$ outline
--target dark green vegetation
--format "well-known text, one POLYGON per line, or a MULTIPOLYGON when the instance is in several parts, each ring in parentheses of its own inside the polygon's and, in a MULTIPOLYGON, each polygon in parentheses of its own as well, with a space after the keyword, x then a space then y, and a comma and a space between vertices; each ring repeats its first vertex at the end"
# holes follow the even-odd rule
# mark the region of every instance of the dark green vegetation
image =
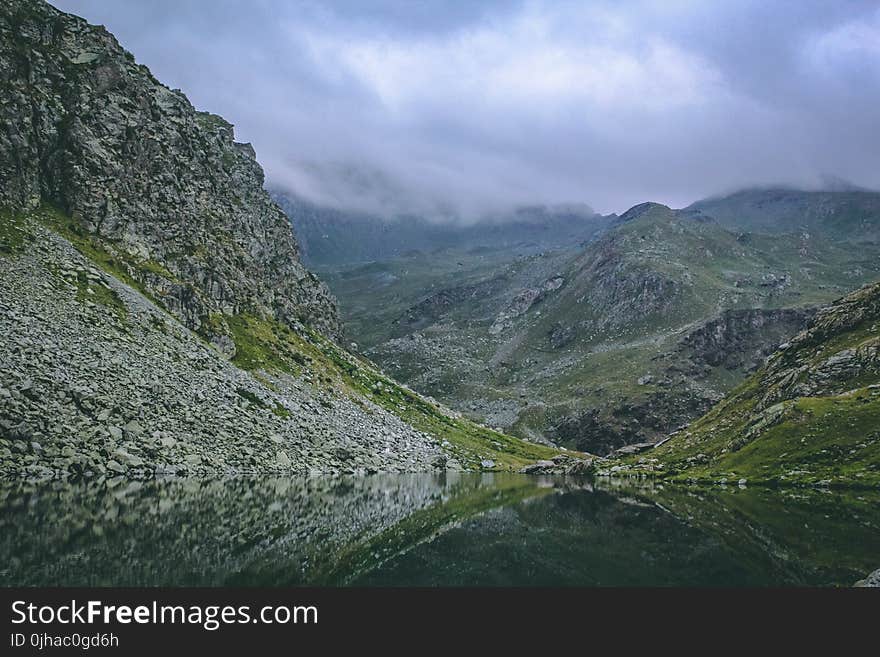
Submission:
POLYGON ((837 486, 880 486, 880 283, 856 291, 822 311, 807 330, 793 338, 790 344, 772 356, 768 363, 712 410, 679 435, 626 466, 628 470, 647 471, 681 479, 739 481, 837 486))
POLYGON ((451 474, 354 477, 167 479, 134 484, 120 481, 9 483, 0 487, 0 585, 275 586, 306 585, 476 585, 849 586, 880 566, 880 500, 875 492, 790 490, 780 491, 759 488, 635 487, 621 484, 597 488, 578 480, 501 474, 457 475, 451 474))
POLYGON ((30 235, 27 230, 25 220, 15 213, 8 210, 0 210, 0 254, 11 255, 20 251, 25 244, 30 239, 30 235))
MULTIPOLYGON (((534 254, 503 248, 441 250, 323 272, 340 301, 348 336, 394 377, 481 421, 533 440, 549 439, 567 446, 601 454, 630 443, 657 440, 700 416, 751 373, 781 343, 806 326, 815 309, 880 276, 880 245, 872 240, 878 216, 848 223, 850 242, 804 231, 777 233, 744 232, 732 222, 718 220, 696 209, 677 211, 650 202, 630 209, 590 243, 534 254)), ((861 194, 868 209, 876 195, 847 191, 846 198, 861 194)))

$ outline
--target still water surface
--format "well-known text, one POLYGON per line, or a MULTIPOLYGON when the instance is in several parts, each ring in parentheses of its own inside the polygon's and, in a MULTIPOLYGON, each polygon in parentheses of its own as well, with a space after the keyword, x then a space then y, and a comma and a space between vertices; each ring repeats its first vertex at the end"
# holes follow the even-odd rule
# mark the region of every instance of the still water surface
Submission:
POLYGON ((174 479, 145 482, 0 484, 0 585, 466 585, 662 585, 666 586, 741 585, 850 585, 880 566, 880 492, 662 487, 500 474, 466 475, 445 474, 323 478, 174 479))

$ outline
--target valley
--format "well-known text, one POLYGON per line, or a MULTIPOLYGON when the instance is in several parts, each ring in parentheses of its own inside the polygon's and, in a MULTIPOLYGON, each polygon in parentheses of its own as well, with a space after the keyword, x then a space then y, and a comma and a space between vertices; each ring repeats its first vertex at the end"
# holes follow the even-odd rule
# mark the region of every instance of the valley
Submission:
MULTIPOLYGON (((879 215, 871 214, 876 194, 846 192, 839 199, 841 207, 850 207, 854 193, 865 209, 846 240, 814 223, 795 233, 743 232, 733 220, 719 220, 696 209, 676 210, 650 202, 631 209, 583 242, 536 252, 527 234, 516 248, 442 249, 362 264, 319 266, 322 275, 341 302, 346 336, 395 377, 476 419, 531 441, 547 442, 602 455, 630 444, 655 442, 703 414, 760 365, 777 346, 808 325, 817 309, 880 275, 880 244, 872 240, 879 215)), ((835 195, 801 193, 801 204, 827 207, 835 195)), ((829 224, 836 225, 836 213, 826 213, 829 224)))
MULTIPOLYGON (((875 130, 847 150, 836 114, 788 124, 801 136, 822 125, 821 139, 793 146, 780 104, 737 125, 755 99, 720 109, 748 83, 731 84, 709 56, 692 58, 654 38, 618 62, 602 49, 583 51, 579 23, 556 34, 569 50, 543 38, 542 2, 513 24, 514 41, 492 37, 496 21, 442 15, 482 29, 449 30, 415 20, 431 3, 395 3, 392 17, 377 5, 319 3, 197 4, 88 3, 89 21, 43 0, 5 0, 0 11, 0 586, 8 587, 587 586, 879 586, 880 535, 880 192, 821 172, 834 169, 865 185, 877 180, 875 130), (392 23, 408 23, 395 51, 392 23), (120 26, 119 38, 90 14, 120 26), (476 66, 491 75, 461 75, 476 66)), ((816 51, 831 63, 836 36, 816 51)), ((847 57, 857 50, 844 30, 847 57)), ((480 632, 496 627, 480 614, 480 632)))

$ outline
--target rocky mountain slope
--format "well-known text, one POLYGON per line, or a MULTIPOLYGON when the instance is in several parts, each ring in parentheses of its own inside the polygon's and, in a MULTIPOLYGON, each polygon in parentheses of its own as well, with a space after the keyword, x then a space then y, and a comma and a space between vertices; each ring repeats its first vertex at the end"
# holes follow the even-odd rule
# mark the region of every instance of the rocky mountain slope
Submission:
POLYGON ((359 340, 366 352, 396 377, 468 414, 532 440, 549 440, 601 455, 625 444, 655 441, 701 415, 763 362, 776 346, 804 327, 815 308, 878 276, 880 270, 879 245, 864 242, 859 247, 802 233, 771 235, 730 230, 704 213, 648 203, 632 208, 586 246, 531 255, 504 262, 487 252, 426 254, 346 269, 326 278, 343 301, 350 338, 359 340))
POLYGON ((386 217, 319 206, 288 193, 274 191, 273 197, 290 218, 301 246, 304 261, 313 267, 334 269, 347 264, 380 261, 413 254, 419 251, 490 249, 518 254, 526 254, 567 245, 576 245, 589 239, 606 226, 612 218, 599 215, 585 205, 563 205, 522 207, 509 212, 481 218, 471 224, 452 218, 433 221, 417 216, 398 216, 386 217))
POLYGON ((335 338, 340 329, 335 303, 325 286, 299 263, 297 247, 284 215, 262 188, 263 174, 251 145, 234 142, 232 125, 216 115, 196 111, 182 92, 164 87, 105 30, 36 0, 13 0, 0 7, 0 75, 2 86, 0 150, 0 207, 34 210, 42 203, 51 203, 71 218, 70 228, 101 238, 121 268, 188 327, 204 332, 223 348, 232 349, 222 330, 223 316, 249 311, 290 324, 300 320, 335 338))
POLYGON ((750 481, 836 485, 880 485, 880 284, 874 283, 844 297, 818 313, 810 325, 773 354, 765 365, 696 423, 623 468, 627 470, 667 474, 680 478, 744 483, 750 481))
POLYGON ((557 453, 475 425, 392 381, 370 362, 341 348, 336 302, 324 284, 302 266, 287 218, 262 189, 263 173, 250 146, 233 142, 232 126, 220 117, 196 111, 182 93, 164 87, 104 30, 37 0, 14 0, 0 6, 0 112, 4 128, 0 135, 0 362, 0 474, 38 476, 63 473, 147 476, 160 472, 341 471, 514 468, 557 453))

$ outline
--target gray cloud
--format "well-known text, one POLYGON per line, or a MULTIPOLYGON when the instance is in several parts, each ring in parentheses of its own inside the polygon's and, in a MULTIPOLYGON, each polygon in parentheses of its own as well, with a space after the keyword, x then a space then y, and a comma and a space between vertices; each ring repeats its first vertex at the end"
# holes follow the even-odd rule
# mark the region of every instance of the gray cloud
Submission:
POLYGON ((166 84, 182 88, 199 108, 217 112, 235 123, 239 139, 253 141, 270 182, 324 203, 367 210, 473 215, 527 202, 585 202, 602 211, 620 211, 647 198, 679 206, 706 195, 751 184, 816 185, 828 173, 867 187, 880 187, 880 9, 876 2, 790 0, 707 3, 685 0, 635 0, 631 2, 448 2, 444 0, 252 2, 224 0, 53 0, 54 5, 106 26, 166 84))

